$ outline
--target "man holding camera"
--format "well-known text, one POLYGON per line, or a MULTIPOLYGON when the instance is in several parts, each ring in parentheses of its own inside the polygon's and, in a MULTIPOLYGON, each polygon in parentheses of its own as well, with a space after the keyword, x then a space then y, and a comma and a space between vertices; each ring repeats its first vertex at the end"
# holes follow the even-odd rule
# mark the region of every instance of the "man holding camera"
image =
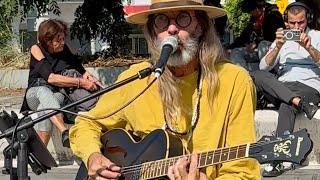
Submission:
MULTIPOLYGON (((320 100, 320 70, 319 66, 320 62, 320 32, 309 28, 307 24, 312 21, 312 12, 306 5, 300 2, 296 2, 289 5, 284 13, 284 18, 287 29, 279 28, 276 33, 276 38, 266 55, 262 58, 259 66, 261 71, 251 73, 258 91, 262 92, 274 105, 279 106, 279 113, 276 134, 281 135, 293 132, 296 114, 300 112, 304 112, 308 119, 312 119, 318 108, 317 106, 320 100)), ((262 175, 265 177, 274 177, 283 173, 283 166, 278 163, 273 163, 266 168, 262 175)))

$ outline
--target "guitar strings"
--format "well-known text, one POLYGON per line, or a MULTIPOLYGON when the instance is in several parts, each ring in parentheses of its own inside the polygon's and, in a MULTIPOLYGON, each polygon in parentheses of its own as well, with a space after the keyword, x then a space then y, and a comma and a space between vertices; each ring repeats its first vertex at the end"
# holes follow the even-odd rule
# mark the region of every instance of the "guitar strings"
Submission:
MULTIPOLYGON (((142 166, 148 166, 148 164, 150 164, 149 167, 150 165, 149 169, 153 164, 156 164, 156 162, 165 161, 164 165, 167 165, 173 162, 176 162, 176 160, 182 157, 186 157, 191 155, 183 155, 181 156, 177 156, 172 158, 160 160, 146 163, 138 165, 129 166, 122 168, 123 170, 123 174, 127 174, 128 173, 137 171, 138 170, 142 170, 140 169, 144 167, 142 166)), ((235 150, 231 150, 227 152, 234 152, 239 150, 243 150, 247 148, 245 147, 240 147, 239 145, 239 149, 235 150)), ((223 151, 219 152, 214 152, 215 155, 221 154, 223 151)), ((197 158, 202 158, 201 156, 197 158)), ((218 148, 216 151, 219 150, 218 148)), ((222 150, 224 149, 219 149, 222 150)))
MULTIPOLYGON (((124 174, 133 173, 137 171, 139 171, 144 167, 147 169, 152 167, 156 162, 163 163, 159 165, 163 165, 166 166, 176 162, 179 158, 184 157, 188 157, 189 159, 191 155, 190 154, 188 155, 183 155, 170 158, 166 159, 159 160, 145 163, 136 165, 129 166, 121 168, 122 172, 120 173, 124 174), (162 162, 160 161, 164 161, 164 163, 162 162)), ((280 140, 266 141, 261 141, 256 143, 252 143, 250 146, 251 148, 256 147, 258 147, 262 145, 269 144, 285 140, 290 139, 292 138, 288 137, 280 140)), ((231 150, 231 147, 227 153, 234 152, 241 150, 245 150, 247 148, 246 144, 242 144, 244 145, 239 145, 237 149, 235 149, 231 150)), ((224 148, 222 148, 214 150, 214 155, 222 154, 224 148), (219 150, 220 150, 220 152, 216 152, 219 150)), ((198 162, 199 160, 203 156, 199 156, 198 158, 198 162)), ((200 152, 199 154, 201 155, 200 152)), ((236 158, 239 159, 241 158, 236 158)))

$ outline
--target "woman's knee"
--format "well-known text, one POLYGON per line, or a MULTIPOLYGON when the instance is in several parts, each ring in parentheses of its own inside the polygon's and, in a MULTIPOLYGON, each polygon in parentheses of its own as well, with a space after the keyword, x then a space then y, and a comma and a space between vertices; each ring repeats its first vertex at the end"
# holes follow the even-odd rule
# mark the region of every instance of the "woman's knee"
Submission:
POLYGON ((40 98, 48 97, 52 96, 53 98, 54 94, 52 91, 52 90, 45 86, 39 86, 37 90, 37 97, 40 98))
POLYGON ((52 92, 49 88, 45 87, 42 88, 39 88, 38 92, 37 97, 38 98, 40 103, 39 107, 44 108, 60 108, 61 106, 61 99, 56 97, 54 92, 52 92))

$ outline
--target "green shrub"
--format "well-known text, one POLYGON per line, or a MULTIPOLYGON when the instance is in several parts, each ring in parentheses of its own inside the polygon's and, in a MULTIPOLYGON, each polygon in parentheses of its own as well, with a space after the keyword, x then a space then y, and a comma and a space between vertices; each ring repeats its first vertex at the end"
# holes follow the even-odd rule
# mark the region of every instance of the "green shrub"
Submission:
POLYGON ((234 33, 234 38, 238 37, 242 31, 247 25, 249 21, 250 17, 251 16, 247 13, 243 13, 241 10, 240 5, 243 0, 226 0, 225 3, 224 7, 226 10, 228 14, 228 23, 229 29, 232 29, 234 33))

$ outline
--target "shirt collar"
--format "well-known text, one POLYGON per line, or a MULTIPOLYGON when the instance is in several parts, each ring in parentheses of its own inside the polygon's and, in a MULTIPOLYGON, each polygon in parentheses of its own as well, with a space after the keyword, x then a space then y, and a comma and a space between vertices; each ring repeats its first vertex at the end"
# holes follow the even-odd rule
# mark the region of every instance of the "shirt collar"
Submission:
POLYGON ((306 27, 305 33, 308 34, 309 34, 309 33, 311 29, 308 27, 306 27))

